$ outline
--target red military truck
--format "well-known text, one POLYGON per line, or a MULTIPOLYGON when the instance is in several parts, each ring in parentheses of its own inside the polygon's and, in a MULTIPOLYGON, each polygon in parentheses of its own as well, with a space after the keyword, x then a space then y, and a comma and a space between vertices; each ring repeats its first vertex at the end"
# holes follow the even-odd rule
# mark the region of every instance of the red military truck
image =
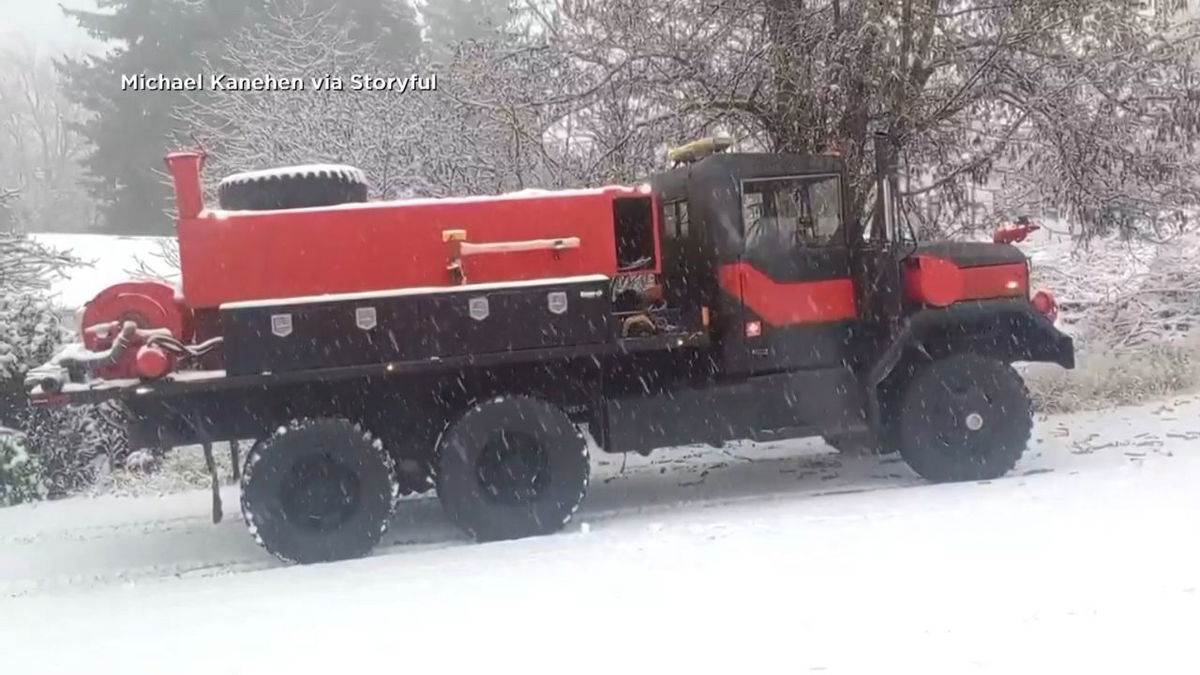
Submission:
MULTIPOLYGON (((845 170, 839 157, 725 152, 727 141, 706 139, 672 151, 676 166, 638 185, 458 198, 368 202, 363 174, 348 166, 308 166, 238 174, 221 181, 219 209, 204 207, 201 184, 202 153, 180 152, 166 158, 175 183, 182 285, 136 281, 102 290, 84 310, 80 339, 26 379, 34 404, 52 405, 119 399, 130 411, 132 443, 142 448, 202 444, 210 461, 214 441, 257 438, 244 463, 241 506, 249 530, 268 551, 286 560, 306 562, 364 556, 379 541, 401 493, 434 488, 451 519, 480 540, 551 533, 567 522, 583 498, 589 475, 588 433, 603 452, 646 452, 665 446, 821 435, 836 447, 866 441, 886 452, 898 451, 916 472, 934 481, 996 478, 1011 469, 1024 451, 1032 425, 1028 397, 1012 361, 1047 361, 1073 368, 1073 342, 1053 326, 1054 300, 1047 293, 1030 294, 1027 258, 1009 244, 945 242, 918 244, 897 218, 886 152, 880 152, 877 207, 869 223, 849 216, 845 170)), ((220 509, 214 474, 214 517, 220 509)))

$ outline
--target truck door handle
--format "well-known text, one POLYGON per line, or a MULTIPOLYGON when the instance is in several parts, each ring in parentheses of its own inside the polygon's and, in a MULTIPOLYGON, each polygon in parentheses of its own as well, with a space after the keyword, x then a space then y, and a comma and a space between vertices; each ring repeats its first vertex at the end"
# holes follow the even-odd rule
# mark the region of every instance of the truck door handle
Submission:
POLYGON ((751 349, 752 355, 761 357, 770 356, 770 349, 764 348, 751 349))
POLYGON ((598 290, 596 291, 580 291, 579 295, 581 298, 590 299, 599 298, 603 296, 603 291, 598 290))

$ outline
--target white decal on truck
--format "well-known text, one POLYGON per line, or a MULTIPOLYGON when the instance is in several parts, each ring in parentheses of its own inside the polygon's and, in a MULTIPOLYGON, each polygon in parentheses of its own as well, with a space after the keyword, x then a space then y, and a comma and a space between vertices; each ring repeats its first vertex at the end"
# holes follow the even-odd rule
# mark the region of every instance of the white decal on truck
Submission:
POLYGON ((293 323, 291 314, 276 314, 271 316, 271 325, 272 333, 279 337, 285 337, 289 335, 293 332, 293 323))
POLYGON ((358 307, 355 311, 356 324, 360 329, 367 330, 373 329, 377 324, 377 313, 375 307, 358 307))
POLYGON ((560 315, 565 313, 568 307, 567 292, 559 291, 548 293, 547 300, 549 311, 554 314, 560 315))
POLYGON ((487 297, 476 297, 469 300, 468 308, 470 317, 475 320, 480 321, 484 320, 489 316, 490 312, 489 302, 487 297))

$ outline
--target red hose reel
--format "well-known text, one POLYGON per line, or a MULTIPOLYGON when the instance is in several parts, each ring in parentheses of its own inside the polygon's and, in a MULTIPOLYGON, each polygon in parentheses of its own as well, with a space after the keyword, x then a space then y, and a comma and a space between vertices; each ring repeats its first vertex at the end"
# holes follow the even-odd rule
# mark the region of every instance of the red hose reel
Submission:
MULTIPOLYGON (((123 323, 133 321, 140 330, 165 329, 178 341, 186 344, 192 340, 194 327, 192 310, 182 303, 174 287, 162 281, 138 281, 118 284, 108 287, 85 305, 81 319, 82 339, 86 349, 97 352, 111 348, 123 323)), ((96 375, 106 379, 139 377, 149 379, 157 379, 171 372, 175 365, 175 358, 168 352, 154 345, 140 344, 136 350, 127 350, 114 364, 99 366, 95 369, 96 375)))

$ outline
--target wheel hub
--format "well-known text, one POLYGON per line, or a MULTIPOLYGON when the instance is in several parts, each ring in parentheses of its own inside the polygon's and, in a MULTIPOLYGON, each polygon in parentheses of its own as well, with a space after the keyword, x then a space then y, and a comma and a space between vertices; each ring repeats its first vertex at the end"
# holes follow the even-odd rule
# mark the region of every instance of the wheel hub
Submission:
POLYGON ((285 517, 291 522, 311 531, 324 532, 335 529, 350 519, 359 507, 360 488, 357 476, 334 458, 327 456, 304 458, 294 464, 282 484, 281 501, 285 517))

